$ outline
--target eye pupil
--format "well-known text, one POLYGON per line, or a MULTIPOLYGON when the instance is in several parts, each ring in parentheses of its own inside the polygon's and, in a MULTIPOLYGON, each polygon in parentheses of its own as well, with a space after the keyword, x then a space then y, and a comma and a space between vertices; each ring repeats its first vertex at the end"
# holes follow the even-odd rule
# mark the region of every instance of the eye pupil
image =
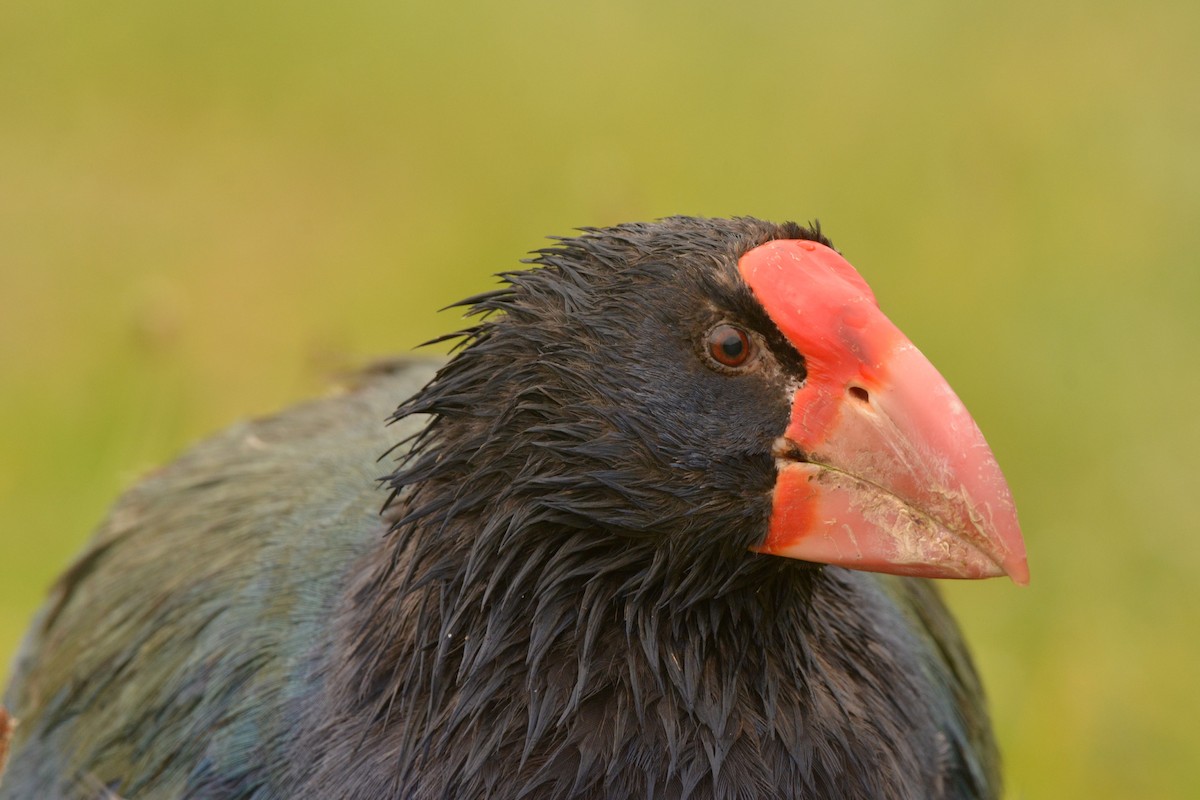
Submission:
POLYGON ((741 329, 729 324, 721 324, 712 329, 708 334, 707 343, 709 353, 714 360, 725 367, 737 367, 746 363, 751 354, 751 341, 747 333, 741 329))

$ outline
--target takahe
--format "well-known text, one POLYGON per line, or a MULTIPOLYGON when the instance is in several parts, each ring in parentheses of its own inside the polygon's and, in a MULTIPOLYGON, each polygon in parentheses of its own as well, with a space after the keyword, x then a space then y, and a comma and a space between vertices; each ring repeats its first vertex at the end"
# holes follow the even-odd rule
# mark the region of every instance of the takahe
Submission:
POLYGON ((168 799, 597 798, 990 798, 999 795, 998 759, 979 682, 958 630, 928 577, 1028 579, 1024 547, 1008 487, 979 429, 942 377, 879 309, 869 287, 814 226, 679 217, 584 231, 536 252, 530 269, 505 273, 501 288, 464 301, 473 319, 447 361, 397 360, 364 373, 346 392, 221 432, 145 479, 118 502, 88 548, 57 584, 21 650, 4 703, 17 720, 0 798, 168 799))

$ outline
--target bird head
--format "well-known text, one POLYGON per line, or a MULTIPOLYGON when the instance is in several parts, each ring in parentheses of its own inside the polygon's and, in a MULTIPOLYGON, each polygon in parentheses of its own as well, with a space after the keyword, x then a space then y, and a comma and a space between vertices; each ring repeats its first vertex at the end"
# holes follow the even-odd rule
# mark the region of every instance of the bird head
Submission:
POLYGON ((817 229, 747 220, 680 218, 588 230, 535 253, 533 269, 503 274, 504 288, 464 302, 481 320, 464 334, 454 358, 396 416, 433 415, 391 483, 408 500, 407 519, 494 508, 479 536, 511 541, 514 531, 552 528, 586 533, 587 547, 608 548, 620 564, 644 559, 646 548, 719 570, 721 564, 781 556, 813 564, 926 577, 978 578, 1007 575, 1020 584, 1029 580, 1024 547, 1009 488, 981 432, 942 376, 882 312, 866 282, 817 229), (423 495, 422 484, 434 480, 453 485, 435 500, 423 495))

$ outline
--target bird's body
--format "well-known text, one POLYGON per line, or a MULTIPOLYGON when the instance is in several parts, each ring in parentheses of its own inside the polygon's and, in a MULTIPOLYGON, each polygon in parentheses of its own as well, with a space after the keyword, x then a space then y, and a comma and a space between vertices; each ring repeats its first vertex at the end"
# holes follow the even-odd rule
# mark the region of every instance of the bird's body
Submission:
POLYGON ((274 418, 240 424, 205 442, 140 483, 114 507, 88 549, 59 581, 22 649, 5 704, 21 711, 21 735, 32 742, 15 759, 0 785, 0 798, 98 797, 107 785, 130 797, 256 797, 248 790, 289 765, 286 744, 293 739, 316 680, 310 660, 319 657, 353 565, 382 538, 379 455, 395 440, 383 423, 396 405, 397 394, 411 394, 432 376, 431 364, 413 363, 392 373, 377 373, 353 391, 300 406, 274 418))
POLYGON ((996 797, 997 757, 979 684, 956 627, 928 580, 870 573, 751 552, 765 540, 780 457, 771 446, 789 420, 787 398, 804 380, 805 361, 724 272, 692 256, 733 259, 771 239, 818 238, 810 231, 757 222, 682 220, 594 232, 541 253, 542 269, 507 276, 512 287, 472 300, 478 313, 502 312, 468 332, 467 346, 447 363, 402 360, 372 371, 342 394, 229 429, 148 478, 118 502, 87 551, 60 581, 26 641, 4 703, 21 720, 0 798, 455 798, 996 797), (736 315, 761 350, 751 372, 694 357, 691 332, 736 315), (381 455, 399 443, 400 466, 381 487, 381 455), (632 293, 646 302, 636 315, 620 315, 632 293))

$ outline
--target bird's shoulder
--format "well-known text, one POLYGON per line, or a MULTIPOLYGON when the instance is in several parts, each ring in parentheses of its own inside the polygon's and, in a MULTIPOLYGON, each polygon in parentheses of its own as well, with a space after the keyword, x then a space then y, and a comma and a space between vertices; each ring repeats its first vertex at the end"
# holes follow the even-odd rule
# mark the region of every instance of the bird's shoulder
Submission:
POLYGON ((1 796, 20 796, 20 786, 54 786, 61 776, 76 776, 67 796, 90 796, 127 774, 154 776, 153 797, 171 797, 191 792, 205 770, 230 788, 263 767, 254 754, 287 733, 288 709, 304 694, 302 654, 311 649, 338 594, 345 571, 384 531, 378 512, 388 493, 377 484, 391 463, 379 457, 415 429, 418 419, 387 427, 392 410, 432 377, 437 364, 431 360, 393 359, 353 375, 333 394, 265 418, 239 423, 193 446, 173 462, 147 475, 115 504, 82 555, 55 584, 19 654, 5 704, 21 721, 1 796), (224 730, 219 738, 197 733, 214 725, 224 730))
POLYGON ((934 711, 942 720, 937 747, 941 764, 942 791, 945 797, 999 797, 1001 793, 1000 758, 993 736, 982 684, 963 636, 936 583, 926 579, 879 575, 870 577, 892 601, 910 641, 909 646, 916 655, 934 691, 929 693, 930 700, 938 706, 934 711))

